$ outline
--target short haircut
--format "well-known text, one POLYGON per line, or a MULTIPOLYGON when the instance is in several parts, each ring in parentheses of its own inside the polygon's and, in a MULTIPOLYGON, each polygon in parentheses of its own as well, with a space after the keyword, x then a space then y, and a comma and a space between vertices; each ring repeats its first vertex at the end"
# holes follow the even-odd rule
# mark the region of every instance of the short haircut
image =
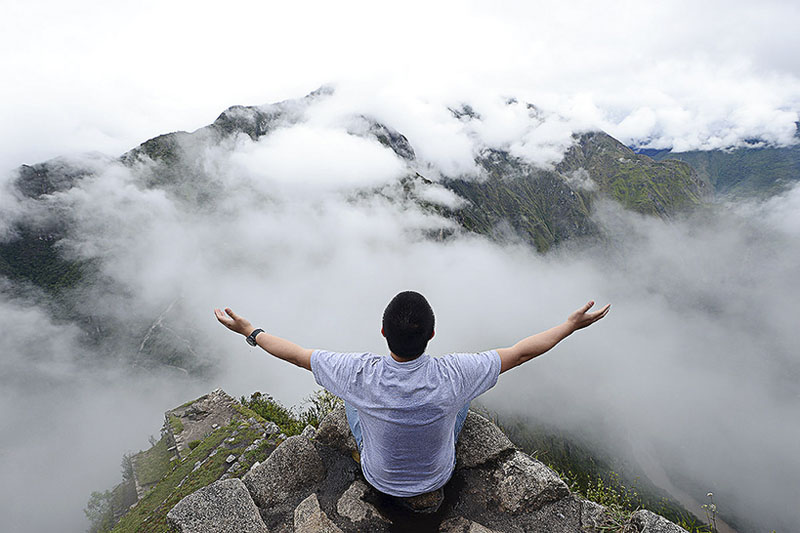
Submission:
POLYGON ((405 359, 415 359, 425 352, 426 347, 434 332, 435 317, 432 309, 423 295, 413 291, 406 291, 398 294, 391 300, 384 311, 382 324, 384 333, 390 350, 396 355, 405 359))

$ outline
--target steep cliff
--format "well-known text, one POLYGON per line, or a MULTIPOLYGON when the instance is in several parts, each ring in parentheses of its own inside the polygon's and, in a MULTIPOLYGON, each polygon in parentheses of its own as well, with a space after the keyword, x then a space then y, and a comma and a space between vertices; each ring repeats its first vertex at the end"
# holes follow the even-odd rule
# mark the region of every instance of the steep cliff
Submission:
POLYGON ((292 532, 421 531, 460 532, 575 532, 616 530, 625 532, 678 533, 686 530, 646 510, 635 511, 623 523, 604 507, 572 493, 565 482, 548 467, 516 448, 497 426, 475 412, 470 412, 457 444, 457 470, 444 490, 404 500, 379 493, 366 482, 357 461, 358 454, 341 405, 323 418, 317 429, 309 425, 301 434, 287 438, 274 423, 267 421, 218 390, 166 413, 163 441, 133 457, 134 482, 139 492, 138 500, 113 528, 113 532, 178 531, 182 533, 245 532, 292 532), (158 469, 148 471, 145 465, 166 451, 166 458, 158 469), (161 478, 153 484, 148 482, 157 471, 161 478))

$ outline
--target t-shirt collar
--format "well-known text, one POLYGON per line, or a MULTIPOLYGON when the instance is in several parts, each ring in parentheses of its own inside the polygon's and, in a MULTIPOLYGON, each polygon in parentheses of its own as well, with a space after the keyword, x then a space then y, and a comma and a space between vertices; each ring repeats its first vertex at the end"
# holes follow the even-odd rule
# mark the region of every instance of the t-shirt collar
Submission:
POLYGON ((418 368, 426 362, 429 357, 429 354, 423 354, 413 360, 402 362, 397 361, 390 355, 385 356, 385 359, 389 365, 395 368, 406 370, 412 370, 418 368))

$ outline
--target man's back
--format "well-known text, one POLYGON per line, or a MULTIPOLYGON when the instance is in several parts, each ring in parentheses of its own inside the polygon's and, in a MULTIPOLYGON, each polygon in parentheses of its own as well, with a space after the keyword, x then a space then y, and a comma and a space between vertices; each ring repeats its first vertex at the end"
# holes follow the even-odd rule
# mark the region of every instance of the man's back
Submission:
POLYGON ((476 397, 493 386, 499 376, 501 361, 496 351, 473 354, 452 354, 439 358, 423 355, 414 360, 399 362, 390 357, 368 353, 344 354, 317 350, 312 353, 311 366, 317 382, 358 410, 363 439, 361 458, 365 477, 376 488, 388 494, 405 497, 435 490, 444 485, 451 476, 455 461, 454 426, 458 411, 476 397))

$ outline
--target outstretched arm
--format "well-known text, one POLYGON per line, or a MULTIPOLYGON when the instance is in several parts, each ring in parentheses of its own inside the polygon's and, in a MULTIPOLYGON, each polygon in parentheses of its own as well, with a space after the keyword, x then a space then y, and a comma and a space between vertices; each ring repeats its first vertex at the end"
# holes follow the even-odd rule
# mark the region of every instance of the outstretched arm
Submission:
MULTIPOLYGON (((261 331, 255 339, 260 347, 274 356, 311 371, 310 359, 312 351, 287 340, 261 331)), ((224 313, 219 309, 214 310, 217 320, 229 329, 246 337, 250 335, 255 329, 249 321, 234 313, 230 308, 226 308, 224 313)))
POLYGON ((608 312, 610 308, 610 304, 595 312, 589 313, 588 311, 595 303, 591 301, 571 314, 564 323, 542 332, 519 341, 513 347, 498 349, 497 351, 501 359, 501 373, 506 371, 548 351, 565 338, 575 331, 586 327, 603 318, 608 312))

